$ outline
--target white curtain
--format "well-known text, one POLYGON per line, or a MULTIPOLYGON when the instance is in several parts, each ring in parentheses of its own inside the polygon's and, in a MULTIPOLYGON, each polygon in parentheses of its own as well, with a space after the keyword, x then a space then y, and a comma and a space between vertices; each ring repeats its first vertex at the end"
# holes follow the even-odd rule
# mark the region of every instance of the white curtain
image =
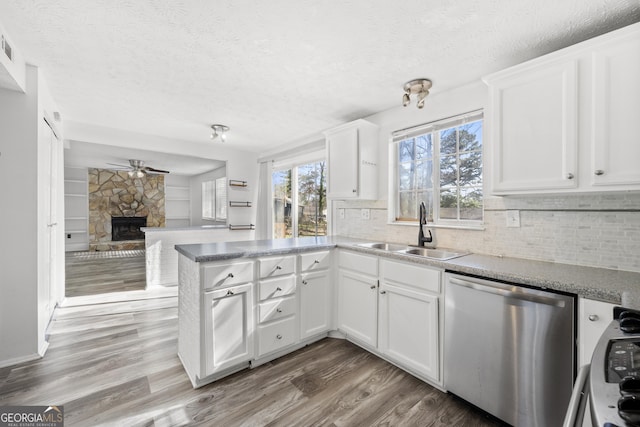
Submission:
POLYGON ((272 161, 265 161, 260 163, 258 193, 258 205, 256 208, 256 239, 273 239, 273 219, 272 184, 271 180, 272 176, 272 161))

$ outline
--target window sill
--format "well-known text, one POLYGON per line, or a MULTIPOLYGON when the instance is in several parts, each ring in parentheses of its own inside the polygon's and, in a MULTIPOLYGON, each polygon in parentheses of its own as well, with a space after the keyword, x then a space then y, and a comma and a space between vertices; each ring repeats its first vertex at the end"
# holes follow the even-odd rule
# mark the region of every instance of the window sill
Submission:
MULTIPOLYGON (((424 227, 434 229, 456 229, 461 230, 484 231, 485 229, 484 224, 470 225, 472 224, 462 224, 458 225, 440 224, 429 223, 424 227)), ((391 221, 387 222, 388 225, 405 226, 417 227, 419 222, 391 221)))

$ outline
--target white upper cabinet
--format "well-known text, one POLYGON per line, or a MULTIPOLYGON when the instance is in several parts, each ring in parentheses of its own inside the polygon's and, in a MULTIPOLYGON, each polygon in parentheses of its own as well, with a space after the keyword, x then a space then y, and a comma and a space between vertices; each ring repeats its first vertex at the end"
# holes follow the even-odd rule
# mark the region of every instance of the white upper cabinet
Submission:
POLYGON ((635 125, 640 109, 640 34, 640 23, 630 26, 493 74, 484 78, 489 87, 488 127, 490 139, 488 144, 491 175, 491 192, 497 195, 628 190, 640 189, 640 145, 637 141, 635 125))
POLYGON ((637 31, 595 49, 592 54, 593 84, 593 98, 590 121, 593 127, 591 136, 592 152, 589 183, 595 187, 614 185, 640 187, 640 140, 637 127, 640 116, 640 26, 637 31))
POLYGON ((364 120, 357 120, 324 132, 326 138, 328 166, 327 183, 327 197, 335 199, 356 199, 373 200, 377 198, 378 127, 371 123, 364 120))
POLYGON ((495 192, 564 189, 576 187, 577 153, 577 61, 563 61, 555 64, 542 64, 523 71, 509 72, 496 77, 496 81, 488 80, 490 87, 490 132, 493 149, 493 188, 495 192))

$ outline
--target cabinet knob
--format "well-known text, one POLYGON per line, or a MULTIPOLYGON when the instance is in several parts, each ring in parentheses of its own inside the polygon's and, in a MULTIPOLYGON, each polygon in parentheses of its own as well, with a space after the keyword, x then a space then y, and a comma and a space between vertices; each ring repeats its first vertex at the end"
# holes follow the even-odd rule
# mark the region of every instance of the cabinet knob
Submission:
POLYGON ((230 272, 227 276, 227 278, 234 278, 234 275, 231 273, 230 272))
POLYGON ((595 175, 600 176, 604 174, 604 170, 601 170, 599 169, 594 171, 595 175))
POLYGON ((314 260, 314 264, 318 264, 321 262, 318 260, 314 260))
POLYGON ((375 289, 376 287, 376 285, 372 285, 371 284, 370 289, 375 289))
POLYGON ((380 290, 380 294, 386 294, 386 291, 382 290, 381 292, 380 290))
POLYGON ((566 178, 570 180, 574 179, 574 174, 572 173, 567 173, 566 178))
POLYGON ((595 314, 592 314, 588 316, 588 319, 593 322, 599 320, 599 316, 595 314))
POLYGON ((282 313, 282 309, 281 308, 277 308, 277 310, 275 310, 279 313, 282 313))
POLYGON ((282 339, 282 335, 278 334, 277 333, 276 337, 279 341, 280 340, 282 339))
POLYGON ((358 191, 355 189, 353 189, 352 192, 355 193, 358 191))
POLYGON ((281 270, 282 268, 282 267, 278 265, 278 266, 275 267, 276 270, 281 270))
POLYGON ((227 296, 232 295, 234 295, 234 292, 232 290, 228 290, 227 294, 226 294, 227 296))
POLYGON ((276 290, 277 291, 282 291, 282 288, 281 287, 277 287, 276 290))
POLYGON ((305 279, 304 281, 303 279, 302 284, 307 285, 308 283, 305 279))

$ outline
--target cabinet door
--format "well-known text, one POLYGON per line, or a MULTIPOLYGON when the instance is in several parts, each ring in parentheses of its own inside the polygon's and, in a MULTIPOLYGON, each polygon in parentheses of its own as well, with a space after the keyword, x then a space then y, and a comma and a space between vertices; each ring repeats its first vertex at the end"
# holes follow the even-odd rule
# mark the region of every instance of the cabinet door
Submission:
POLYGON ((491 110, 489 126, 493 148, 491 156, 492 170, 492 191, 497 194, 520 193, 530 191, 569 189, 577 187, 577 119, 578 115, 577 82, 577 61, 568 61, 558 64, 544 64, 535 68, 513 71, 489 81, 491 110))
POLYGON ((319 273, 315 274, 301 275, 300 298, 301 340, 322 333, 327 332, 330 328, 331 313, 330 306, 330 280, 328 273, 319 273))
POLYGON ((328 152, 327 197, 343 199, 348 198, 356 198, 358 195, 358 169, 359 165, 358 152, 358 127, 351 127, 334 134, 328 136, 327 141, 328 152))
POLYGON ((210 375, 214 373, 240 364, 249 361, 253 356, 254 349, 253 340, 254 323, 253 314, 253 300, 252 283, 208 292, 204 294, 205 338, 205 375, 210 375))
POLYGON ((614 304, 581 298, 579 300, 579 309, 578 328, 579 344, 578 363, 579 367, 591 362, 593 352, 598 341, 603 332, 613 319, 613 310, 614 304))
POLYGON ((640 145, 636 128, 640 109, 640 39, 637 34, 633 34, 625 40, 617 40, 593 52, 592 58, 593 66, 593 85, 594 90, 591 123, 593 127, 592 140, 592 161, 590 173, 592 179, 591 184, 595 186, 640 184, 640 145))
POLYGON ((339 276, 338 293, 339 298, 338 303, 338 329, 344 333, 349 337, 372 347, 377 347, 377 278, 375 278, 343 270, 339 270, 339 276))
POLYGON ((379 308, 379 350, 386 356, 404 366, 434 380, 439 382, 439 347, 438 298, 423 292, 419 292, 405 287, 382 283, 380 287, 379 308))

